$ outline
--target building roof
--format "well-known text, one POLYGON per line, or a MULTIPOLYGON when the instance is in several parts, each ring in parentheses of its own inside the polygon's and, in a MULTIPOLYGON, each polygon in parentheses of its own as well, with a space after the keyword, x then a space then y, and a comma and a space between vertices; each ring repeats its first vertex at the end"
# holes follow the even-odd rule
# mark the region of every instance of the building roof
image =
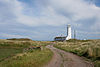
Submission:
POLYGON ((64 37, 54 37, 57 38, 66 38, 66 36, 62 36, 64 37))

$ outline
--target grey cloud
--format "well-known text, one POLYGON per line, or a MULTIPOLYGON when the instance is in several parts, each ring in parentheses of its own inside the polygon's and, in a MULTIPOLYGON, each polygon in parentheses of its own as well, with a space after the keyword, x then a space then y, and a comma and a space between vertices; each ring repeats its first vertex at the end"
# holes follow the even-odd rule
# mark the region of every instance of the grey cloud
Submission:
MULTIPOLYGON (((24 28, 26 28, 22 26, 31 27, 37 27, 44 26, 44 27, 48 25, 49 26, 58 27, 59 25, 59 27, 67 24, 71 24, 74 27, 78 28, 78 30, 84 29, 84 27, 87 28, 85 27, 89 28, 86 30, 89 30, 98 29, 98 28, 100 25, 100 19, 99 21, 100 17, 99 11, 100 13, 100 8, 93 4, 91 5, 87 2, 83 0, 29 0, 31 1, 31 5, 30 5, 25 2, 18 0, 0 0, 0 24, 1 28, 5 28, 2 26, 6 26, 9 29, 15 28, 16 29, 16 28, 21 29, 21 26, 24 28), (21 25, 20 28, 19 25, 21 25), (15 24, 15 27, 14 26, 15 24)), ((41 37, 41 40, 46 35, 47 37, 47 31, 46 34, 44 33, 39 36, 39 34, 35 35, 40 37, 41 37)), ((52 29, 50 29, 54 31, 52 32, 56 32, 52 29)), ((34 35, 33 38, 36 38, 34 35)), ((35 34, 37 33, 32 32, 35 34)), ((26 30, 28 30, 27 28, 26 30)), ((47 28, 46 30, 48 30, 47 28)), ((56 33, 55 34, 56 36, 56 33)))

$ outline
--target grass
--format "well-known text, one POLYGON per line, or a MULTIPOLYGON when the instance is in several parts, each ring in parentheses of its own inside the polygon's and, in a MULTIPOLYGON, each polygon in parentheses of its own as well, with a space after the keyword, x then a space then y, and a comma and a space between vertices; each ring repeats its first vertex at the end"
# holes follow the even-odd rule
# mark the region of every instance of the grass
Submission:
POLYGON ((70 52, 76 54, 80 56, 83 56, 89 59, 94 62, 95 66, 96 67, 100 67, 100 40, 70 40, 66 42, 57 42, 53 45, 56 47, 65 51, 70 52))
POLYGON ((94 64, 95 62, 95 67, 100 67, 100 61, 95 61, 94 64))
POLYGON ((41 67, 45 64, 49 62, 52 57, 53 53, 48 49, 44 47, 46 46, 48 42, 34 41, 28 41, 24 40, 26 41, 22 40, 24 41, 20 40, 21 41, 15 40, 0 40, 0 67, 41 67), (43 50, 39 49, 28 49, 28 50, 26 49, 32 47, 33 46, 42 46, 43 48, 43 50))
POLYGON ((6 59, 7 58, 11 57, 17 54, 18 53, 22 53, 24 48, 28 48, 30 45, 30 43, 26 42, 13 41, 5 40, 0 40, 0 62, 6 59))
POLYGON ((18 54, 15 56, 0 63, 0 67, 41 67, 51 59, 53 54, 52 53, 49 49, 44 49, 43 51, 39 50, 32 50, 22 54, 18 54))
POLYGON ((18 53, 21 53, 22 51, 22 49, 18 48, 20 49, 16 48, 18 49, 14 48, 0 48, 0 62, 9 57, 13 56, 18 53))

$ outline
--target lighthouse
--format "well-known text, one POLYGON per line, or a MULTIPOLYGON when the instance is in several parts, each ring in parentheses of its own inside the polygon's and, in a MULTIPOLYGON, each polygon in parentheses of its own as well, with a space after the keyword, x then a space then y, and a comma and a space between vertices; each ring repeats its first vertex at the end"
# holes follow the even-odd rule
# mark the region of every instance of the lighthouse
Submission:
POLYGON ((67 36, 59 36, 54 38, 54 41, 65 41, 71 39, 71 25, 67 25, 67 36))
POLYGON ((71 38, 71 25, 67 25, 67 33, 66 40, 72 39, 71 38))

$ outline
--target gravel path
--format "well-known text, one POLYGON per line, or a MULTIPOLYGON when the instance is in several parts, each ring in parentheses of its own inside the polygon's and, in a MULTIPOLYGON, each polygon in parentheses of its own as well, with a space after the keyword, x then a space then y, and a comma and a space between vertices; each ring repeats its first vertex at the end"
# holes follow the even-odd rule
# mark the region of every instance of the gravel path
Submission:
POLYGON ((47 48, 51 49, 54 54, 53 58, 52 59, 45 67, 94 67, 92 63, 86 61, 82 58, 74 54, 67 52, 64 51, 56 48, 52 46, 48 45, 50 46, 47 46, 47 48))

